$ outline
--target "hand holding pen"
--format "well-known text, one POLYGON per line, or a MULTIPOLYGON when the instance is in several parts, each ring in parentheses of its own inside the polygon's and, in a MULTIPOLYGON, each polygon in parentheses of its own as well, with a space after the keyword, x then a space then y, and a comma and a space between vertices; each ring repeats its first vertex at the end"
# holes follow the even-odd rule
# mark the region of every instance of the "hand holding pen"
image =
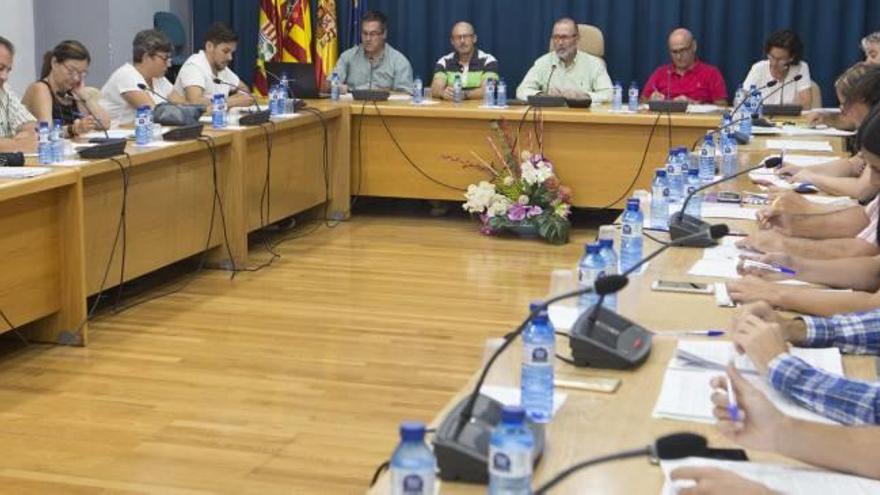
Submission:
POLYGON ((711 380, 712 393, 711 400, 714 406, 713 414, 718 420, 716 426, 723 435, 744 447, 762 450, 775 450, 778 433, 785 421, 785 416, 768 400, 766 396, 740 374, 733 365, 729 363, 725 376, 719 376, 711 380))

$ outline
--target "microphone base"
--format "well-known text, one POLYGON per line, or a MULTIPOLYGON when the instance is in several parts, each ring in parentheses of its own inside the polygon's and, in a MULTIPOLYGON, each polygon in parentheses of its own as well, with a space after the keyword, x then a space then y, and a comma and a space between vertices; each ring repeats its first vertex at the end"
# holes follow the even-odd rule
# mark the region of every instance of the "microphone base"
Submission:
POLYGON ((84 159, 104 159, 124 154, 126 147, 126 139, 121 138, 119 139, 112 139, 96 145, 85 148, 82 148, 77 152, 80 157, 84 159))
POLYGON ((597 313, 595 323, 590 330, 590 316, 595 309, 594 305, 582 314, 571 328, 569 341, 572 357, 576 366, 606 369, 631 369, 639 366, 650 356, 653 335, 649 330, 605 307, 600 307, 597 313))
POLYGON ((539 95, 532 95, 527 98, 529 105, 535 107, 564 107, 568 106, 566 99, 561 96, 539 95))
MULTIPOLYGON (((488 484, 488 460, 489 443, 492 432, 501 420, 502 403, 482 395, 477 398, 471 419, 457 435, 461 411, 465 408, 470 396, 468 395, 451 409, 438 427, 433 440, 434 452, 439 470, 439 476, 441 480, 481 484, 488 484)), ((533 464, 537 465, 543 453, 545 443, 544 426, 527 420, 527 425, 532 432, 535 440, 533 452, 533 464)))
POLYGON ((670 237, 672 241, 677 241, 682 238, 702 232, 706 233, 704 238, 695 238, 677 245, 683 247, 696 247, 703 248, 717 245, 717 242, 712 239, 709 232, 710 224, 698 218, 680 212, 673 215, 669 223, 669 227, 670 237))
POLYGON ((196 139, 202 135, 203 128, 203 124, 195 124, 191 125, 180 126, 172 129, 163 134, 163 139, 166 141, 173 142, 186 141, 196 139))
POLYGON ((264 111, 259 111, 243 113, 240 116, 239 121, 239 125, 244 126, 255 126, 263 124, 269 122, 270 118, 270 110, 262 110, 264 111))
POLYGON ((354 100, 359 101, 387 101, 390 96, 390 92, 383 90, 374 90, 369 89, 365 90, 352 90, 351 93, 354 100))

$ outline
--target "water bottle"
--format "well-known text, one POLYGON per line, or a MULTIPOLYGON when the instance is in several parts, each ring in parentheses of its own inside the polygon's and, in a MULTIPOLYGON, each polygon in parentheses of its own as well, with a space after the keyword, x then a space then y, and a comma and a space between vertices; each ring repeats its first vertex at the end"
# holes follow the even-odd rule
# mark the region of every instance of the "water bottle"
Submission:
POLYGON ((330 85, 331 101, 338 102, 340 98, 340 82, 339 77, 337 72, 333 72, 331 79, 330 85))
POLYGON ((751 105, 752 115, 756 115, 759 117, 763 117, 763 106, 761 93, 757 89, 755 85, 752 85, 750 89, 751 101, 751 105))
POLYGON ((515 406, 503 406, 501 421, 492 432, 490 439, 488 464, 489 468, 489 495, 527 495, 531 494, 532 452, 534 448, 534 438, 531 431, 524 423, 525 413, 522 408, 515 406))
MULTIPOLYGON (((529 419, 537 423, 547 423, 552 419, 553 407, 555 344, 555 333, 545 308, 535 316, 522 334, 523 350, 521 373, 521 403, 529 419)), ((530 312, 535 310, 540 303, 531 303, 530 312)))
POLYGON ((498 81, 496 95, 496 106, 500 108, 507 108, 507 89, 506 84, 503 79, 498 81))
POLYGON ((213 96, 212 103, 212 128, 217 129, 224 129, 227 125, 226 102, 225 94, 218 93, 213 96))
POLYGON ((629 111, 634 112, 638 112, 639 100, 639 92, 638 85, 636 81, 632 81, 629 87, 628 92, 628 107, 629 111))
MULTIPOLYGON (((684 213, 695 218, 701 218, 702 200, 702 193, 696 193, 691 198, 684 213)), ((698 189, 702 185, 697 170, 689 170, 688 172, 686 190, 686 194, 689 195, 698 189)))
MULTIPOLYGON (((605 262, 599 254, 600 248, 599 244, 586 244, 584 254, 578 264, 578 289, 584 289, 593 287, 596 279, 604 275, 605 262)), ((593 292, 589 292, 579 295, 578 307, 580 312, 586 311, 598 302, 599 296, 593 292)))
POLYGON ((48 122, 40 122, 38 130, 38 150, 39 164, 43 165, 52 163, 52 145, 50 139, 51 132, 48 122))
POLYGON ((61 119, 55 119, 54 124, 51 129, 50 134, 51 151, 52 163, 58 163, 64 161, 64 149, 65 143, 62 134, 63 123, 61 119))
POLYGON ((669 187, 666 170, 661 168, 655 170, 655 177, 652 183, 651 212, 650 211, 651 222, 651 226, 656 229, 668 230, 669 204, 669 187))
POLYGON ((623 223, 621 233, 620 266, 621 274, 634 266, 642 259, 643 243, 642 234, 644 218, 640 210, 638 198, 628 199, 626 209, 623 216, 623 223))
POLYGON ((496 84, 494 79, 489 79, 486 83, 484 94, 484 99, 483 106, 488 107, 495 107, 495 98, 496 84))
POLYGON ((434 495, 436 460, 432 450, 424 443, 425 431, 425 424, 418 422, 405 422, 400 425, 400 442, 394 451, 390 460, 391 490, 391 495, 434 495))
POLYGON ((613 86, 612 101, 612 110, 617 111, 622 110, 622 99, 623 95, 622 90, 622 86, 620 82, 616 81, 613 86))
POLYGON ((453 85, 453 99, 454 103, 461 103, 463 99, 463 94, 462 83, 460 75, 456 73, 453 85))
POLYGON ((701 181, 705 184, 713 181, 715 174, 715 151, 714 138, 712 132, 707 132, 704 138, 704 142, 700 150, 699 165, 699 176, 701 181))
MULTIPOLYGON (((738 87, 735 96, 733 104, 733 108, 737 108, 740 109, 742 104, 745 97, 744 91, 742 87, 738 87)), ((741 110, 737 110, 738 112, 741 110)))
POLYGON ((412 104, 418 104, 422 103, 423 97, 423 83, 420 77, 416 77, 414 80, 412 98, 412 104))
POLYGON ((732 147, 735 146, 735 138, 727 134, 723 133, 721 135, 722 156, 721 167, 721 175, 726 178, 736 174, 738 169, 737 151, 732 147))
POLYGON ((669 150, 666 164, 667 178, 669 185, 669 201, 674 202, 681 201, 683 195, 684 185, 684 177, 683 168, 678 155, 677 150, 673 148, 669 150))
POLYGON ((751 116, 753 113, 753 107, 752 109, 753 100, 750 95, 744 93, 743 97, 744 99, 738 116, 740 133, 741 133, 751 138, 752 132, 752 121, 751 116))
POLYGON ((682 170, 683 179, 686 183, 686 175, 690 169, 698 170, 698 162, 691 160, 691 154, 687 147, 679 147, 677 150, 678 159, 682 165, 683 171, 682 170))
MULTIPOLYGON (((604 260, 605 264, 604 272, 606 276, 619 274, 619 263, 617 254, 614 250, 614 242, 615 230, 614 226, 602 226, 599 230, 600 257, 604 260)), ((616 311, 617 307, 617 293, 606 295, 603 306, 612 310, 616 311)))
MULTIPOLYGON (((288 98, 290 88, 288 76, 286 73, 283 73, 280 78, 279 83, 279 90, 282 101, 288 98)), ((283 108, 281 112, 283 114, 283 108)))
POLYGON ((136 145, 146 145, 150 143, 152 139, 152 128, 150 114, 150 108, 146 105, 142 105, 136 109, 135 129, 136 145))

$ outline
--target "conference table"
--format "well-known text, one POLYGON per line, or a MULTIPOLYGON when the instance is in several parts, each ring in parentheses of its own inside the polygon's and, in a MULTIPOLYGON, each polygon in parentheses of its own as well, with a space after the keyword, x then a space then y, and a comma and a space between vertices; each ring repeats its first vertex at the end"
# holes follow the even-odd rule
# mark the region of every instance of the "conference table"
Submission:
MULTIPOLYGON (((576 382, 595 377, 621 379, 620 388, 612 394, 568 389, 557 389, 569 396, 547 428, 545 453, 533 474, 533 488, 576 462, 628 449, 643 447, 658 437, 675 432, 688 431, 705 435, 713 447, 738 448, 718 433, 712 425, 652 418, 652 411, 660 390, 667 364, 673 356, 678 338, 663 332, 728 328, 733 309, 718 307, 713 296, 652 291, 651 282, 659 279, 717 283, 723 279, 689 276, 686 271, 702 256, 702 248, 671 248, 651 262, 642 274, 630 278, 630 283, 618 296, 618 313, 658 333, 653 340, 653 350, 646 362, 636 369, 622 371, 579 368, 556 361, 556 377, 576 382)), ((642 457, 593 467, 579 472, 555 488, 553 493, 564 494, 600 493, 605 494, 660 493, 664 479, 661 469, 642 457)), ((499 359, 488 376, 486 384, 519 387, 520 345, 518 340, 499 359)), ((872 380, 877 379, 874 356, 847 356, 842 359, 847 376, 872 380)), ((440 494, 473 494, 486 492, 485 486, 441 481, 440 494)), ((741 155, 740 167, 757 163, 771 152, 761 148, 763 140, 759 139, 741 155)), ((437 426, 448 411, 472 390, 476 379, 476 374, 436 415, 430 426, 437 426)), ((770 453, 748 450, 750 460, 791 464, 795 461, 770 453)), ((713 220, 726 223, 735 231, 750 232, 757 228, 752 220, 713 220)), ((387 471, 369 492, 374 495, 388 493, 390 477, 387 471)), ((570 357, 567 339, 556 337, 557 353, 570 357)), ((645 238, 644 251, 646 255, 661 247, 655 242, 645 238)), ((743 177, 736 182, 740 190, 755 190, 748 179, 743 177)), ((704 394, 708 402, 711 392, 708 383, 704 394)), ((510 329, 498 328, 499 337, 510 329)), ((376 459, 377 466, 383 459, 376 459)))

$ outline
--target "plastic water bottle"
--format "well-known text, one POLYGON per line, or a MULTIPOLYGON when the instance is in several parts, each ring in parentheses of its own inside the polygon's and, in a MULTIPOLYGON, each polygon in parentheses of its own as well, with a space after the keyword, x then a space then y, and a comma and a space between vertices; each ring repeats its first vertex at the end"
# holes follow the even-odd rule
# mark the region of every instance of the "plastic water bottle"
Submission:
POLYGON ((691 154, 687 147, 679 147, 677 150, 678 159, 682 165, 683 169, 683 173, 685 184, 686 182, 686 175, 690 169, 698 170, 698 163, 691 159, 691 154))
POLYGON ((612 103, 612 110, 617 111, 622 110, 622 101, 623 96, 621 83, 618 81, 613 84, 612 103))
POLYGON ((423 99, 423 82, 420 77, 416 77, 414 80, 412 99, 413 104, 418 104, 422 103, 423 99))
POLYGON ((732 147, 735 146, 735 138, 722 132, 721 137, 722 154, 721 169, 721 175, 726 178, 736 174, 738 169, 737 151, 732 147))
POLYGON ((419 422, 405 422, 400 425, 400 436, 401 440, 392 455, 390 463, 391 483, 391 495, 434 495, 436 460, 432 450, 426 444, 424 440, 426 428, 424 424, 419 422))
POLYGON ((463 99, 463 94, 462 83, 460 75, 456 73, 453 85, 453 99, 454 103, 461 103, 463 99))
MULTIPOLYGON (((600 257, 604 260, 605 264, 604 272, 606 276, 619 274, 619 263, 617 254, 614 250, 614 237, 615 231, 613 226, 601 226, 599 232, 600 257), (602 232, 607 227, 611 228, 608 234, 602 232)), ((617 293, 606 295, 603 306, 612 310, 616 311, 617 307, 617 293)))
POLYGON ((744 100, 737 118, 739 121, 739 131, 745 135, 751 137, 752 133, 752 121, 751 116, 753 113, 753 99, 749 96, 751 95, 744 92, 743 97, 744 100))
POLYGON ((634 266, 642 259, 643 247, 642 231, 644 219, 640 209, 639 201, 636 197, 628 200, 626 210, 623 216, 623 222, 621 234, 620 263, 621 274, 634 266))
MULTIPOLYGON (((282 73, 282 74, 279 80, 279 91, 281 100, 283 101, 288 98, 290 87, 288 76, 286 73, 282 73)), ((283 113, 283 107, 282 110, 280 113, 283 113)))
POLYGON ((52 163, 52 145, 50 139, 51 132, 48 122, 40 122, 38 130, 38 153, 39 163, 43 165, 52 163))
POLYGON ((684 188, 684 177, 683 168, 678 156, 676 149, 670 149, 667 157, 666 168, 667 178, 669 185, 669 202, 681 201, 684 188))
MULTIPOLYGON (((587 244, 583 255, 578 264, 578 289, 592 288, 597 278, 604 275, 605 262, 599 254, 600 248, 599 244, 587 244)), ((580 312, 586 311, 598 302, 599 296, 593 292, 589 292, 579 296, 578 307, 580 312)))
POLYGON ((525 414, 522 408, 515 406, 503 406, 501 421, 492 432, 490 439, 488 464, 489 468, 489 495, 527 495, 531 493, 532 459, 532 452, 534 448, 534 438, 530 430, 525 423, 525 414))
POLYGON ((483 106, 488 107, 495 107, 495 98, 496 84, 494 79, 489 79, 486 83, 484 94, 484 99, 483 106))
POLYGON ((670 193, 666 170, 661 168, 655 170, 655 177, 652 183, 651 215, 651 227, 658 229, 668 229, 669 205, 669 197, 670 193))
POLYGON ((136 113, 135 128, 136 145, 146 145, 150 143, 152 139, 152 129, 150 111, 149 106, 143 105, 138 107, 136 113))
MULTIPOLYGON (((742 87, 738 87, 735 96, 733 104, 733 108, 741 108, 741 105, 745 97, 744 91, 742 87)), ((741 110, 737 110, 738 113, 741 110)))
MULTIPOLYGON (((522 334, 523 350, 521 372, 521 403, 529 419, 537 423, 547 423, 552 419, 553 407, 555 344, 555 333, 545 308, 535 316, 522 334)), ((530 312, 535 310, 540 303, 531 303, 530 312)))
POLYGON ((759 117, 763 117, 763 106, 761 93, 757 89, 755 85, 751 85, 750 89, 751 103, 752 115, 756 115, 759 117))
MULTIPOLYGON (((702 193, 697 193, 693 195, 684 213, 695 218, 701 218, 702 202, 702 193)), ((686 194, 689 195, 698 189, 702 185, 698 175, 698 170, 689 170, 688 172, 686 190, 686 194)))
POLYGON ((65 143, 62 134, 63 123, 61 119, 55 119, 50 132, 51 154, 53 163, 58 163, 64 161, 64 149, 65 143))
POLYGON ((505 81, 502 79, 500 79, 497 84, 496 97, 496 106, 502 108, 507 108, 507 87, 505 81))
POLYGON ((632 81, 629 87, 628 92, 628 107, 629 111, 634 112, 638 112, 639 100, 639 92, 638 85, 636 81, 632 81))
POLYGON ((222 93, 218 93, 213 96, 212 105, 212 128, 217 129, 222 129, 227 126, 226 101, 226 97, 222 93))
POLYGON ((330 85, 331 101, 338 102, 340 98, 340 82, 339 77, 337 72, 333 72, 331 79, 330 85))
POLYGON ((702 146, 700 151, 699 164, 699 174, 700 180, 704 183, 708 183, 713 181, 715 174, 715 151, 714 138, 711 132, 707 132, 702 146))

